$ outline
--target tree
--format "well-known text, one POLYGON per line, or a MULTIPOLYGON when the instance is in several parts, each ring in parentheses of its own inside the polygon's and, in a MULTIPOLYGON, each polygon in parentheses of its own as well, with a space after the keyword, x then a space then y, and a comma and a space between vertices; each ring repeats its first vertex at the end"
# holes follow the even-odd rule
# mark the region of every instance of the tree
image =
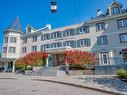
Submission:
POLYGON ((22 68, 27 68, 27 66, 31 66, 32 69, 34 65, 35 66, 42 66, 46 64, 46 62, 45 61, 48 56, 46 53, 42 52, 32 52, 30 53, 25 55, 25 56, 18 59, 17 59, 15 63, 17 68, 21 67, 22 68))
POLYGON ((76 50, 73 51, 71 50, 67 51, 65 51, 65 59, 68 64, 73 65, 77 65, 84 66, 85 64, 90 65, 95 63, 95 58, 94 54, 93 54, 89 52, 76 50))

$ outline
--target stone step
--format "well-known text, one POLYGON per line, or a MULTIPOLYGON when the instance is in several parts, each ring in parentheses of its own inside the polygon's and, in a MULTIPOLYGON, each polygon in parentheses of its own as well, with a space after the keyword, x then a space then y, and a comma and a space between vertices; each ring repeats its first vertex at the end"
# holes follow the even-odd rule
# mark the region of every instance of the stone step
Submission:
POLYGON ((33 71, 28 74, 28 75, 35 76, 57 76, 57 73, 58 67, 46 67, 42 68, 37 71, 33 71))

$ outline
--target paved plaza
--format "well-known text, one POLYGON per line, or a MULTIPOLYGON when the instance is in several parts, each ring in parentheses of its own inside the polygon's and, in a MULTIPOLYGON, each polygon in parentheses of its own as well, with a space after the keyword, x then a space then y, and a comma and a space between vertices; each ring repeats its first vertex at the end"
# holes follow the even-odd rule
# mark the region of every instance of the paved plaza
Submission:
POLYGON ((67 85, 60 84, 56 83, 41 81, 36 81, 31 79, 32 77, 31 78, 23 75, 19 75, 11 74, 0 73, 0 95, 111 95, 113 94, 108 94, 101 92, 100 92, 93 90, 81 88, 76 87, 67 85))

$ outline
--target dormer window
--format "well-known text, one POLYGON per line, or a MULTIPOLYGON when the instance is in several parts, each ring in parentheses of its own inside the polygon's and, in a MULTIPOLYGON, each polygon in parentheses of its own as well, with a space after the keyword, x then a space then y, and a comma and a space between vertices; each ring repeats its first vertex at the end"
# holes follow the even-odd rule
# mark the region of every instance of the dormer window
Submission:
POLYGON ((114 7, 111 9, 112 15, 120 13, 120 11, 119 7, 114 7))
POLYGON ((29 26, 28 25, 27 30, 28 33, 31 32, 31 27, 29 26))

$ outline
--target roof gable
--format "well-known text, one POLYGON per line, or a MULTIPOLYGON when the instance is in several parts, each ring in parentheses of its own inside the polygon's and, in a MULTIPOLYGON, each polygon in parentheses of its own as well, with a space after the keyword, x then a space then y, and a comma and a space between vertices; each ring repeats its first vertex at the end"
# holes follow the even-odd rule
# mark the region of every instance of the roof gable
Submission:
POLYGON ((110 6, 108 8, 112 7, 114 4, 119 6, 122 7, 124 5, 119 2, 115 0, 110 4, 110 6))

